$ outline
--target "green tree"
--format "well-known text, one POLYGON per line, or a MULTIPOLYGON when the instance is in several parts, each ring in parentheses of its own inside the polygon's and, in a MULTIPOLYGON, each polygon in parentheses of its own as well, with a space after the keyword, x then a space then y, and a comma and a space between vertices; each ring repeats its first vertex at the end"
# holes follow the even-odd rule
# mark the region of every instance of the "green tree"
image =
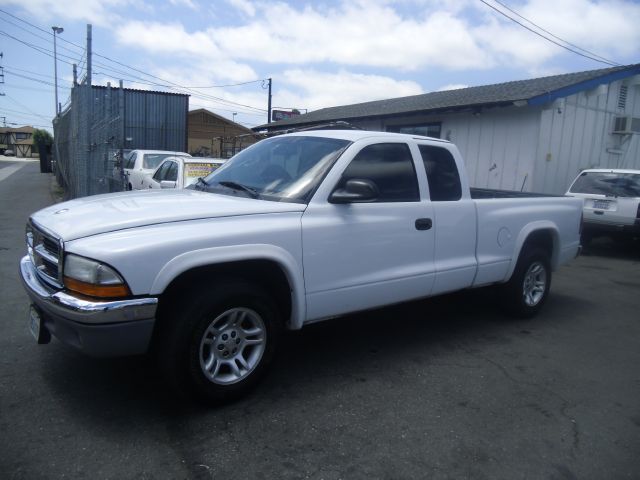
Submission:
POLYGON ((47 145, 51 145, 53 142, 53 138, 51 134, 47 130, 39 129, 34 129, 33 136, 33 144, 37 147, 41 143, 47 145))

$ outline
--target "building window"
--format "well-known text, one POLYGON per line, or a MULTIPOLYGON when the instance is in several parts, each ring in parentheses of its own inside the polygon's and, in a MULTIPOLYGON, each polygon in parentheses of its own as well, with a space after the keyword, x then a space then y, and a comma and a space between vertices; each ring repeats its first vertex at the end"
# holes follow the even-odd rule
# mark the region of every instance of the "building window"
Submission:
POLYGON ((402 133, 406 134, 426 136, 434 138, 440 138, 441 132, 441 122, 435 122, 433 123, 428 123, 408 125, 390 125, 386 127, 388 132, 402 133))
POLYGON ((15 135, 16 140, 22 140, 30 138, 30 134, 28 133, 20 132, 16 132, 15 135))

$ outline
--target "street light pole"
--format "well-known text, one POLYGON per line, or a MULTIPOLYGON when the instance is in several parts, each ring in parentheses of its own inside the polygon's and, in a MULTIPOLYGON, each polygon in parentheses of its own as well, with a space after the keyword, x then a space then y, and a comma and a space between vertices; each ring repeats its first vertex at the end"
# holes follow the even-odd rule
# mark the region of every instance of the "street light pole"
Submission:
POLYGON ((65 30, 62 27, 52 26, 54 43, 54 68, 55 102, 55 109, 56 117, 60 112, 58 97, 57 74, 57 54, 56 35, 61 33, 65 30))
POLYGON ((232 114, 233 118, 232 116, 232 120, 235 124, 235 118, 237 114, 237 112, 233 112, 232 114))

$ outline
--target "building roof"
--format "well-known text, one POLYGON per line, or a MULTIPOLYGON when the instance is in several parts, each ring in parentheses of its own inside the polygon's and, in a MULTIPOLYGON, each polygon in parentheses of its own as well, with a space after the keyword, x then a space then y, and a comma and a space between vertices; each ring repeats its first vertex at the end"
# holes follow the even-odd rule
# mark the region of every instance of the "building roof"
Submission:
POLYGON ((607 83, 634 75, 640 74, 640 64, 630 65, 516 81, 423 94, 321 109, 312 112, 276 122, 255 127, 254 130, 294 126, 341 120, 360 119, 370 117, 381 117, 422 112, 455 110, 494 106, 502 106, 511 105, 515 102, 527 102, 522 105, 541 105, 563 97, 607 83))
POLYGON ((207 109, 203 108, 198 108, 200 109, 190 110, 188 113, 189 116, 200 113, 204 113, 226 123, 238 128, 238 129, 246 131, 248 133, 253 133, 253 131, 244 126, 230 120, 207 109))
POLYGON ((13 128, 7 127, 0 127, 0 133, 33 133, 35 129, 33 127, 29 126, 24 126, 22 127, 13 128))

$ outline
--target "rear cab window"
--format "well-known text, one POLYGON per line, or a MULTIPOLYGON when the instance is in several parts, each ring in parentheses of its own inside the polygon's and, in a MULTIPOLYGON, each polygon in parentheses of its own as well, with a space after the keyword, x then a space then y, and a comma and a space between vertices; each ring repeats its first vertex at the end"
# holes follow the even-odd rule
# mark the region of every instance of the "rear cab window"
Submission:
POLYGON ((462 195, 461 181, 455 160, 450 151, 444 148, 430 145, 418 145, 419 149, 427 176, 431 201, 456 201, 461 199, 462 195))

